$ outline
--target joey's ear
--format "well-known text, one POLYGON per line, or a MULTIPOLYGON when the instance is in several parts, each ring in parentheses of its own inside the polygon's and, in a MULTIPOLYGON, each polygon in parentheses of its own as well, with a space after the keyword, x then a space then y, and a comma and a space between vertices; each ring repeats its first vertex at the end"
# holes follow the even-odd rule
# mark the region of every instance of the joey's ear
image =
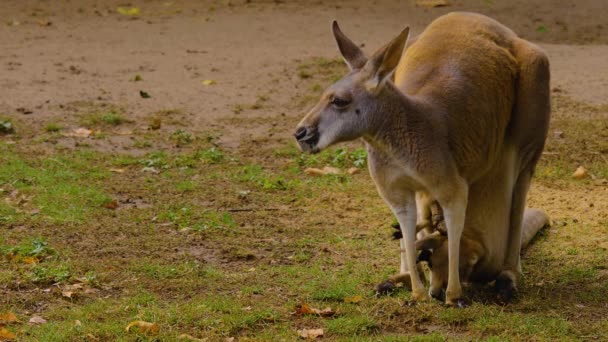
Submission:
POLYGON ((364 67, 369 74, 369 79, 366 84, 367 89, 370 91, 375 91, 392 73, 400 61, 409 33, 409 27, 406 27, 399 35, 386 45, 375 52, 364 67))
POLYGON ((351 70, 355 69, 359 69, 363 67, 367 61, 367 59, 364 54, 362 50, 341 31, 337 22, 334 19, 332 26, 332 30, 339 49, 345 61, 351 70))
POLYGON ((446 237, 438 233, 435 233, 428 235, 421 239, 417 241, 415 245, 417 250, 425 250, 432 249, 434 250, 442 246, 442 244, 446 241, 446 237))

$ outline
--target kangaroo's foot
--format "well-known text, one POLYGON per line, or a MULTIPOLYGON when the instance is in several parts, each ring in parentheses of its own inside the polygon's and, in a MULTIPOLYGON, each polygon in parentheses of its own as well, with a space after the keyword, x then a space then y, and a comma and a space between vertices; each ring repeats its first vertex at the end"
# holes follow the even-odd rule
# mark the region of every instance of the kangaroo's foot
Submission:
POLYGON ((516 276, 514 272, 509 270, 504 270, 506 271, 501 272, 497 278, 495 284, 495 289, 497 293, 497 300, 502 304, 506 304, 512 301, 516 297, 517 293, 516 280, 516 276))

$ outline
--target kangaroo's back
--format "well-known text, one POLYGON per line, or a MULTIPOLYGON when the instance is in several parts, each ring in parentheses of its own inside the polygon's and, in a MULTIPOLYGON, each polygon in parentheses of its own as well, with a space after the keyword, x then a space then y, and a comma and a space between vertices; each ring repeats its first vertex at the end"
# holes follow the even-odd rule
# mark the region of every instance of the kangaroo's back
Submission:
POLYGON ((395 72, 395 84, 402 92, 419 98, 436 106, 439 115, 436 119, 438 126, 445 126, 444 133, 448 135, 448 141, 450 152, 461 172, 469 181, 474 181, 488 170, 500 151, 513 106, 515 95, 514 83, 517 76, 517 61, 512 54, 513 44, 517 37, 512 31, 492 19, 479 14, 456 12, 438 18, 407 48, 395 72))

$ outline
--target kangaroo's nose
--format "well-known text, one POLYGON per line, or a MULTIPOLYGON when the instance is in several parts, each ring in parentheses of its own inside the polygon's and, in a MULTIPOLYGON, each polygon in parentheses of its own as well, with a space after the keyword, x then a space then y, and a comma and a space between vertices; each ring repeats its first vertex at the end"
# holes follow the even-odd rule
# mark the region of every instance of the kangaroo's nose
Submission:
POLYGON ((303 138, 307 135, 307 129, 304 127, 299 127, 296 131, 294 135, 294 136, 297 140, 301 140, 303 138))

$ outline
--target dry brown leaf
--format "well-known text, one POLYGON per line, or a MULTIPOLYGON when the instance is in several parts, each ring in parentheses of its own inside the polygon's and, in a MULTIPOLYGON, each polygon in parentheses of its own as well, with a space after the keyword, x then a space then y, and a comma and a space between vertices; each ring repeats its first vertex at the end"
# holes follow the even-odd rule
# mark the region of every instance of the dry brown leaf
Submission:
POLYGON ((69 137, 88 137, 93 134, 93 131, 85 128, 78 128, 73 131, 68 133, 64 133, 63 135, 69 137))
POLYGON ((325 173, 323 170, 316 168, 308 168, 304 170, 304 174, 305 173, 308 175, 314 176, 318 176, 325 175, 325 173))
POLYGON ((450 4, 448 0, 415 0, 416 6, 428 7, 431 8, 449 6, 450 4))
POLYGON ((103 205, 103 207, 107 209, 111 209, 114 210, 118 208, 118 202, 115 200, 113 200, 103 205))
POLYGON ((128 332, 134 327, 138 328, 139 332, 143 333, 152 334, 156 334, 159 332, 160 328, 158 324, 142 321, 134 321, 130 323, 129 323, 126 328, 125 330, 128 332))
POLYGON ((74 293, 73 291, 62 291, 62 296, 68 298, 72 298, 72 297, 74 293))
POLYGON ((75 284, 68 284, 64 286, 64 289, 74 290, 78 289, 82 289, 83 288, 83 284, 77 283, 75 284))
POLYGON ((46 320, 40 316, 36 315, 35 315, 31 317, 28 322, 32 324, 37 324, 35 325, 43 324, 47 323, 47 320, 46 320))
POLYGON ((161 118, 153 118, 149 126, 149 129, 153 130, 157 130, 161 128, 162 122, 161 118))
POLYGON ((185 334, 186 333, 179 335, 178 338, 180 340, 184 340, 198 342, 203 342, 208 340, 206 339, 202 339, 191 336, 193 335, 185 334))
POLYGON ((588 172, 586 168, 582 166, 579 166, 575 171, 572 176, 573 178, 578 179, 582 179, 587 177, 588 176, 588 172))
POLYGON ((5 341, 12 340, 16 339, 16 335, 5 328, 1 328, 0 326, 0 341, 5 341))
POLYGON ((92 334, 90 333, 86 335, 87 339, 90 341, 95 341, 93 342, 99 341, 99 338, 98 338, 92 334))
POLYGON ((356 167, 352 167, 347 170, 347 172, 350 176, 351 175, 358 173, 360 170, 360 169, 356 167))
POLYGON ((74 321, 74 326, 77 327, 83 326, 82 325, 81 321, 77 320, 74 321))
POLYGON ((26 264, 35 264, 39 262, 38 258, 30 256, 31 257, 25 257, 21 258, 21 261, 26 264))
POLYGON ((330 174, 338 175, 343 173, 341 169, 334 167, 329 166, 325 166, 323 169, 313 168, 308 168, 303 171, 308 175, 315 176, 327 175, 330 174))
POLYGON ((21 323, 20 321, 15 314, 9 311, 8 311, 4 313, 0 313, 0 323, 8 324, 13 323, 21 323))
POLYGON ((119 173, 121 174, 125 172, 126 171, 125 169, 115 168, 110 168, 109 170, 110 172, 119 173))
POLYGON ((325 166, 323 169, 323 170, 325 173, 326 174, 332 174, 337 175, 342 174, 342 170, 338 168, 329 166, 325 166))
POLYGON ((300 330, 297 330, 298 335, 303 338, 308 339, 316 339, 317 337, 321 337, 325 334, 324 333, 323 329, 304 329, 300 330))
POLYGON ((357 295, 353 296, 344 298, 344 302, 349 303, 355 303, 355 304, 360 302, 363 300, 363 296, 359 295, 357 295))
POLYGON ((203 80, 202 83, 203 85, 208 86, 216 84, 216 81, 211 79, 206 79, 208 80, 203 80))
POLYGON ((318 315, 324 317, 329 317, 335 315, 335 311, 333 311, 330 307, 324 308, 326 309, 321 310, 311 307, 307 304, 305 303, 301 303, 295 307, 295 314, 300 316, 303 315, 318 315))

